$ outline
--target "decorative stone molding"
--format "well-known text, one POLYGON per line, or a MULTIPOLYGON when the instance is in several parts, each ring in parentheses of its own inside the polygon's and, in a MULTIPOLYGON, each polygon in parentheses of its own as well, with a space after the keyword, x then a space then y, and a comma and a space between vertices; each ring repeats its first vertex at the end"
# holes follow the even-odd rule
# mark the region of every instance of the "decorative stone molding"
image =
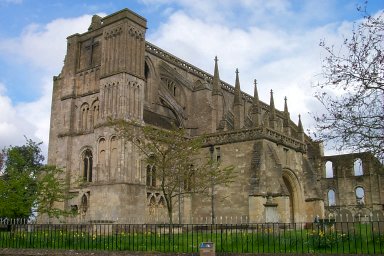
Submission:
POLYGON ((128 30, 128 34, 133 37, 136 37, 136 39, 144 40, 145 36, 145 32, 133 26, 130 26, 128 30))
POLYGON ((285 146, 295 150, 301 152, 305 153, 307 149, 304 143, 286 136, 282 134, 272 130, 268 128, 258 127, 260 128, 246 129, 226 132, 222 132, 208 135, 205 136, 204 143, 206 145, 217 145, 231 143, 253 140, 263 139, 267 139, 274 142, 285 146))
POLYGON ((104 37, 106 40, 111 38, 114 37, 121 35, 123 30, 121 26, 117 26, 119 27, 116 27, 104 32, 104 37))

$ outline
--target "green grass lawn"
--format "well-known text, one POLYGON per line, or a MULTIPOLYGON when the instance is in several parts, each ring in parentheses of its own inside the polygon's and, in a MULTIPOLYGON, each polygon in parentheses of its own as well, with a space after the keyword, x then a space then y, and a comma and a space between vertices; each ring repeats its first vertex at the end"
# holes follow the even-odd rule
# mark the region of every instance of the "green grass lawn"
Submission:
POLYGON ((299 229, 295 230, 272 228, 261 228, 253 229, 241 227, 237 228, 222 228, 198 230, 174 228, 170 233, 168 227, 154 228, 143 225, 127 229, 114 229, 109 226, 94 228, 70 228, 64 225, 54 225, 38 228, 38 226, 29 231, 25 228, 18 228, 11 232, 0 232, 0 248, 42 248, 88 250, 116 250, 139 251, 174 252, 197 252, 201 242, 212 241, 215 245, 216 252, 271 253, 303 253, 307 252, 312 253, 375 253, 379 254, 384 252, 384 235, 377 231, 369 224, 355 224, 346 233, 332 228, 299 229))

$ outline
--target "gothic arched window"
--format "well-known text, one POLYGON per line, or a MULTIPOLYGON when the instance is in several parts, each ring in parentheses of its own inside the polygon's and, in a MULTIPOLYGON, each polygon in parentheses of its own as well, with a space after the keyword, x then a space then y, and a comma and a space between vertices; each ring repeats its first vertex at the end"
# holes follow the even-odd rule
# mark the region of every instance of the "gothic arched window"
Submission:
POLYGON ((88 150, 85 150, 82 156, 82 166, 83 180, 86 181, 90 182, 92 181, 92 177, 93 159, 92 152, 90 149, 86 149, 88 150))
POLYGON ((328 196, 327 194, 328 200, 328 206, 332 206, 336 205, 336 200, 335 191, 332 189, 331 188, 328 192, 328 196))
POLYGON ((334 177, 333 164, 331 161, 327 161, 325 166, 326 168, 326 178, 332 178, 334 177))
POLYGON ((355 176, 359 176, 363 175, 363 171, 362 160, 360 158, 356 158, 358 159, 355 159, 354 164, 354 174, 355 176))

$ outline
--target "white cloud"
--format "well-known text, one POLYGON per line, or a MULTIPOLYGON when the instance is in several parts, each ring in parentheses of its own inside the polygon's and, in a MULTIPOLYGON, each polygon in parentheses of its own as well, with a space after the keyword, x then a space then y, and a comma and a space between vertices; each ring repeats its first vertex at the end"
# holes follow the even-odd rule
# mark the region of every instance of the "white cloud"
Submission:
MULTIPOLYGON (((66 51, 66 37, 72 34, 86 31, 90 23, 91 19, 91 15, 85 15, 80 17, 71 19, 57 19, 45 25, 32 24, 26 27, 19 37, 4 39, 0 42, 0 53, 7 56, 9 60, 16 59, 23 63, 27 63, 32 67, 39 67, 38 77, 42 78, 38 81, 39 85, 26 85, 25 90, 29 90, 29 88, 38 88, 41 92, 39 97, 35 100, 30 102, 23 102, 15 104, 7 95, 6 86, 11 86, 8 84, 0 84, 0 148, 11 145, 20 145, 25 143, 24 135, 36 141, 43 141, 43 151, 46 156, 48 145, 52 87, 53 86, 52 77, 60 72, 66 51)), ((23 75, 28 76, 28 67, 23 75)))
MULTIPOLYGON (((283 111, 284 97, 288 97, 288 105, 292 120, 297 123, 299 114, 301 114, 304 129, 314 130, 314 119, 309 113, 320 113, 325 110, 314 97, 315 90, 313 86, 321 77, 321 60, 325 55, 319 44, 321 39, 325 39, 331 45, 341 45, 344 38, 350 35, 352 27, 352 22, 333 23, 301 30, 278 28, 270 29, 271 26, 258 26, 253 22, 245 23, 239 28, 228 23, 207 21, 204 17, 190 15, 193 11, 187 10, 181 11, 176 11, 154 32, 148 35, 149 41, 196 66, 212 74, 214 66, 214 56, 218 54, 220 76, 222 80, 234 85, 235 77, 235 69, 239 67, 240 75, 240 82, 242 90, 253 95, 253 79, 258 79, 259 98, 269 104, 270 90, 274 91, 275 106, 283 111)), ((283 13, 289 17, 289 6, 283 1, 273 1, 269 7, 262 7, 273 9, 275 13, 283 13)), ((254 6, 249 2, 250 8, 254 6)), ((246 4, 246 0, 241 3, 246 4)))
POLYGON ((32 139, 37 139, 34 135, 36 129, 33 124, 29 122, 18 114, 17 107, 13 105, 11 99, 8 97, 6 95, 5 85, 0 84, 0 107, 1 111, 0 118, 0 148, 11 145, 19 145, 25 143, 24 135, 32 139))
POLYGON ((37 24, 31 24, 25 28, 19 37, 4 39, 0 42, 0 54, 16 57, 20 61, 27 63, 33 67, 37 67, 43 69, 43 71, 50 74, 59 72, 62 66, 66 50, 66 37, 75 33, 86 32, 91 20, 91 15, 85 15, 80 17, 69 19, 57 19, 45 25, 37 24))
MULTIPOLYGON (((176 4, 181 7, 182 11, 174 6, 163 8, 168 18, 158 27, 157 31, 148 30, 147 39, 160 47, 212 74, 214 65, 213 59, 216 54, 219 58, 220 79, 234 85, 236 67, 240 72, 241 89, 252 95, 253 91, 253 78, 258 80, 260 98, 269 104, 269 90, 273 89, 277 109, 283 109, 284 96, 288 96, 288 104, 292 119, 297 122, 297 116, 301 112, 304 126, 310 127, 312 120, 306 113, 320 106, 312 97, 311 84, 315 82, 314 75, 320 72, 321 49, 317 45, 322 38, 332 43, 340 43, 340 35, 347 35, 351 30, 351 23, 333 24, 307 30, 287 30, 273 24, 272 20, 278 16, 281 24, 287 18, 289 22, 295 16, 288 1, 280 0, 262 2, 250 0, 232 1, 180 0, 142 0, 147 4, 156 4, 163 7, 167 4, 176 4), (237 16, 236 8, 243 8, 244 16, 237 16)), ((7 95, 5 90, 0 90, 0 146, 24 142, 24 134, 44 141, 45 148, 48 142, 51 94, 52 81, 50 77, 59 73, 62 67, 66 48, 66 37, 72 34, 86 32, 91 20, 90 14, 70 19, 57 19, 47 24, 32 24, 26 27, 19 37, 0 40, 0 54, 40 69, 42 79, 39 82, 42 94, 35 101, 22 103, 15 105, 7 95)), ((303 10, 316 3, 312 0, 303 10)), ((150 19, 147 27, 152 28, 150 19)))
POLYGON ((269 102, 269 90, 274 89, 276 105, 282 108, 284 96, 288 96, 291 111, 309 111, 305 106, 306 97, 312 96, 308 91, 313 75, 319 72, 319 52, 318 45, 320 34, 316 31, 303 35, 289 34, 284 31, 271 31, 253 26, 242 29, 227 27, 223 25, 206 23, 198 19, 193 19, 182 12, 177 12, 170 17, 168 22, 163 24, 156 33, 149 35, 149 39, 159 46, 163 47, 172 53, 205 70, 212 73, 214 64, 213 59, 216 54, 220 58, 219 66, 221 79, 233 84, 235 79, 235 69, 239 67, 241 88, 249 94, 253 94, 253 79, 257 78, 259 86, 259 95, 262 100, 269 102), (300 96, 304 100, 299 100, 300 96), (304 86, 308 89, 303 90, 304 86))

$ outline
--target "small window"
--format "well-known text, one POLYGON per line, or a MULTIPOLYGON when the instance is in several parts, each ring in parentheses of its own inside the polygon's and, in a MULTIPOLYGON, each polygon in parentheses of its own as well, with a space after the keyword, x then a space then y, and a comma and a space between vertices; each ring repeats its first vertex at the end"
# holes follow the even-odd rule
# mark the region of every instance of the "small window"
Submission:
POLYGON ((354 163, 354 174, 355 176, 359 176, 363 175, 363 171, 362 160, 359 158, 355 160, 354 163))
POLYGON ((358 205, 364 205, 365 203, 364 199, 365 195, 365 192, 363 187, 356 187, 355 192, 356 197, 356 201, 358 205))
POLYGON ((335 192, 333 189, 330 189, 328 192, 328 206, 334 206, 336 205, 336 201, 335 192))
POLYGON ((326 178, 333 178, 334 176, 333 167, 333 163, 331 161, 327 161, 325 166, 326 168, 325 167, 326 171, 326 178))
POLYGON ((92 180, 92 174, 93 162, 93 158, 91 150, 87 149, 83 154, 82 160, 83 164, 83 180, 86 181, 91 182, 92 180))

